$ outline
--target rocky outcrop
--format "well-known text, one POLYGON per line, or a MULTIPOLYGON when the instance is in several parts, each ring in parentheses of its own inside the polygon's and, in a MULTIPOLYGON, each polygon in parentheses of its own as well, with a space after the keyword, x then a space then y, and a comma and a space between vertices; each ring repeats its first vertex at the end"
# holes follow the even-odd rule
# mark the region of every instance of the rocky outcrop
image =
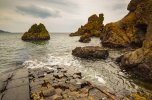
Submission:
POLYGON ((128 9, 130 12, 124 18, 119 21, 114 23, 110 23, 106 25, 105 25, 103 33, 104 35, 101 37, 103 46, 112 47, 126 47, 131 46, 142 47, 143 45, 143 41, 146 40, 146 35, 148 34, 147 30, 149 29, 147 28, 151 26, 151 20, 152 12, 151 14, 152 9, 151 4, 152 6, 152 1, 150 0, 131 0, 130 4, 128 5, 128 9))
POLYGON ((85 25, 80 27, 77 32, 69 34, 71 35, 69 36, 81 36, 85 34, 86 33, 87 33, 91 36, 99 37, 102 31, 103 27, 104 27, 103 22, 104 19, 103 14, 99 14, 99 18, 96 14, 93 15, 88 18, 88 21, 86 25, 85 23, 85 25))
POLYGON ((96 59, 106 59, 109 55, 109 54, 108 50, 104 50, 103 48, 96 46, 87 46, 85 47, 77 47, 72 51, 72 55, 82 58, 90 59, 94 58, 93 59, 95 58, 96 59))
POLYGON ((117 59, 117 63, 118 62, 120 63, 122 68, 125 69, 132 74, 137 77, 145 81, 152 82, 152 48, 150 49, 145 48, 141 48, 139 49, 138 49, 132 52, 127 53, 117 59))
MULTIPOLYGON (((133 28, 132 33, 128 34, 131 36, 130 41, 129 41, 125 43, 124 40, 126 39, 119 40, 117 41, 122 43, 119 44, 115 42, 114 43, 118 46, 123 45, 121 46, 126 46, 132 44, 132 43, 136 44, 140 43, 138 44, 142 47, 140 48, 135 50, 135 51, 127 53, 117 59, 121 66, 135 76, 138 76, 140 79, 152 82, 152 23, 151 19, 152 15, 152 1, 150 0, 132 0, 128 6, 128 10, 130 11, 129 16, 130 16, 131 12, 133 15, 131 19, 134 19, 131 24, 133 28), (121 42, 122 40, 123 42, 121 42)), ((112 40, 117 39, 115 38, 119 36, 117 35, 114 37, 110 37, 108 38, 112 38, 110 42, 109 40, 109 45, 112 45, 112 40)), ((103 39, 103 44, 106 43, 103 39)), ((117 33, 112 33, 115 34, 117 33)))
POLYGON ((80 37, 79 42, 88 43, 91 41, 90 35, 87 33, 86 33, 80 37))
POLYGON ((40 23, 39 25, 35 24, 31 26, 31 27, 28 31, 27 33, 26 31, 22 37, 22 40, 26 41, 30 41, 33 40, 31 41, 36 40, 49 40, 50 38, 50 36, 44 25, 40 23))

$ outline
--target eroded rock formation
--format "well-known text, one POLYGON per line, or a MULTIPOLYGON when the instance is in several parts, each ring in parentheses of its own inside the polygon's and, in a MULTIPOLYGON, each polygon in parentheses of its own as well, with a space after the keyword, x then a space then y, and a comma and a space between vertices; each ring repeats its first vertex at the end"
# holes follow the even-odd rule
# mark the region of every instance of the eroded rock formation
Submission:
POLYGON ((96 14, 93 15, 88 18, 88 21, 86 25, 85 23, 85 25, 80 27, 77 32, 69 34, 71 35, 69 36, 81 36, 87 33, 88 35, 89 33, 90 37, 95 36, 96 37, 100 37, 100 35, 104 26, 103 24, 103 20, 104 20, 103 14, 99 14, 99 18, 96 14))
POLYGON ((151 20, 152 12, 151 14, 152 8, 151 6, 152 4, 151 0, 132 0, 128 6, 129 13, 122 19, 119 21, 114 23, 110 23, 106 25, 105 25, 103 33, 104 35, 101 37, 103 46, 112 47, 126 47, 130 46, 141 47, 143 46, 143 41, 146 40, 147 35, 149 34, 148 31, 151 25, 151 20))
POLYGON ((30 28, 27 33, 26 31, 22 37, 22 40, 26 41, 37 40, 49 40, 50 38, 50 36, 44 25, 40 23, 39 25, 35 24, 30 27, 32 28, 30 28))
MULTIPOLYGON (((136 47, 136 45, 140 46, 140 48, 135 50, 135 51, 127 53, 122 56, 118 59, 118 61, 125 69, 130 71, 134 73, 134 75, 136 75, 140 77, 140 79, 152 82, 152 19, 152 0, 132 0, 128 6, 128 10, 131 12, 126 16, 131 16, 131 14, 133 14, 131 18, 133 20, 131 26, 132 26, 132 30, 130 26, 130 29, 133 31, 129 33, 130 37, 128 40, 123 38, 124 36, 128 38, 126 34, 128 34, 128 32, 125 34, 126 31, 118 33, 113 31, 114 30, 109 30, 111 35, 110 34, 107 38, 107 41, 104 41, 105 38, 106 40, 106 37, 103 37, 103 41, 102 43, 105 44, 112 45, 114 44, 119 47, 120 46, 125 46, 130 45, 133 43, 136 47), (118 38, 117 41, 116 40, 115 42, 116 38, 118 38), (121 34, 123 35, 120 35, 121 34)), ((118 27, 119 26, 120 28, 120 25, 119 24, 117 27, 118 30, 123 30, 119 28, 118 27)), ((116 23, 118 23, 120 24, 121 21, 120 21, 116 23)), ((126 25, 131 25, 129 24, 128 24, 126 25)), ((123 20, 124 22, 124 19, 123 20)))

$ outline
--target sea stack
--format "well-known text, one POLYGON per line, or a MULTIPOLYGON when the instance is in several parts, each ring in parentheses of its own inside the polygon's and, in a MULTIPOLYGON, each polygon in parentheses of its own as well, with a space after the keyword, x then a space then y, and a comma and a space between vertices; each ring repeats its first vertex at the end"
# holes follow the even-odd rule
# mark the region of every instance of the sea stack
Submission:
POLYGON ((49 40, 50 38, 50 37, 49 33, 45 27, 41 22, 39 25, 35 24, 31 26, 31 27, 28 31, 27 33, 26 31, 22 37, 22 40, 27 41, 31 41, 44 40, 49 40))
POLYGON ((74 33, 71 33, 70 36, 82 36, 87 34, 91 37, 94 37, 92 36, 96 37, 100 37, 100 35, 102 32, 102 30, 104 26, 103 24, 104 16, 103 14, 99 14, 99 16, 98 16, 95 14, 93 15, 88 18, 88 22, 83 26, 82 26, 78 29, 79 30, 74 33))

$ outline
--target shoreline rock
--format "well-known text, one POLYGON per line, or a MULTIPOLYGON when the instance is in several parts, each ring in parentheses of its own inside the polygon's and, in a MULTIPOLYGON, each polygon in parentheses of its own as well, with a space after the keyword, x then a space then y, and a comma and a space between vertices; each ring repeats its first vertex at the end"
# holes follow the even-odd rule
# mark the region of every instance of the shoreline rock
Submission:
POLYGON ((103 34, 101 37, 101 39, 103 46, 112 48, 116 48, 120 47, 121 48, 132 47, 136 47, 140 48, 144 46, 143 42, 150 39, 148 39, 150 35, 150 34, 152 31, 151 29, 152 27, 151 15, 152 15, 151 11, 152 7, 152 2, 149 0, 131 0, 129 4, 127 10, 128 8, 129 12, 125 17, 118 21, 113 23, 109 23, 104 26, 103 30, 103 34))
POLYGON ((139 49, 138 49, 132 52, 127 53, 118 58, 117 61, 123 69, 124 69, 129 72, 132 72, 130 73, 134 76, 132 77, 137 77, 138 75, 138 79, 140 79, 144 81, 151 82, 152 82, 152 48, 151 50, 149 49, 141 48, 139 49))
POLYGON ((80 37, 79 42, 85 43, 89 43, 91 40, 90 35, 87 33, 86 33, 80 37))
POLYGON ((35 24, 31 26, 31 28, 27 31, 29 32, 25 32, 22 37, 22 40, 27 41, 34 41, 45 40, 49 40, 50 38, 50 36, 44 25, 40 23, 39 25, 35 24))
MULTIPOLYGON (((82 80, 81 72, 70 72, 63 67, 65 66, 50 66, 51 69, 45 68, 38 68, 32 69, 22 68, 17 70, 17 71, 10 73, 11 75, 11 77, 6 77, 5 81, 1 82, 0 80, 0 86, 2 82, 3 83, 7 82, 7 84, 3 84, 2 88, 5 87, 3 91, 0 91, 0 97, 2 93, 2 95, 1 100, 48 100, 74 100, 99 100, 103 98, 107 99, 108 100, 116 100, 116 96, 110 93, 105 87, 101 87, 94 85, 91 83, 83 79, 82 80), (9 88, 6 87, 10 86, 9 87, 9 88)), ((4 74, 0 79, 3 78, 4 74)))
POLYGON ((72 51, 72 55, 82 58, 91 59, 108 59, 106 58, 110 55, 109 54, 108 50, 104 50, 104 49, 98 46, 87 46, 85 47, 77 47, 73 50, 72 51))
MULTIPOLYGON (((122 45, 126 47, 132 45, 132 43, 135 43, 134 45, 138 44, 139 42, 138 49, 135 50, 131 52, 127 53, 123 55, 117 59, 118 63, 122 66, 120 67, 127 70, 126 71, 130 73, 132 76, 147 82, 152 82, 152 62, 151 64, 152 58, 152 23, 151 18, 152 14, 151 9, 152 11, 152 1, 150 0, 138 0, 140 1, 135 0, 131 0, 130 4, 128 6, 129 14, 123 19, 121 20, 122 22, 126 20, 124 20, 125 18, 129 19, 126 21, 128 23, 128 20, 130 24, 126 24, 127 25, 131 25, 135 31, 132 30, 132 33, 124 33, 128 35, 124 35, 118 34, 114 36, 110 35, 112 36, 108 37, 112 39, 108 42, 111 42, 110 45, 113 45, 111 40, 115 40, 119 36, 121 39, 117 39, 120 40, 116 42, 121 42, 122 37, 122 36, 129 37, 127 36, 130 35, 137 37, 135 38, 129 38, 129 41, 120 43, 122 45), (136 40, 136 43, 135 42, 136 40)), ((116 34, 113 30, 109 30, 113 32, 112 34, 116 34)), ((103 38, 103 44, 106 43, 103 38)), ((114 42, 113 43, 116 43, 118 46, 118 43, 114 42)), ((104 38, 107 40, 109 39, 104 38)), ((132 27, 128 28, 131 29, 131 28, 132 27)), ((120 25, 120 22, 119 23, 120 25)))

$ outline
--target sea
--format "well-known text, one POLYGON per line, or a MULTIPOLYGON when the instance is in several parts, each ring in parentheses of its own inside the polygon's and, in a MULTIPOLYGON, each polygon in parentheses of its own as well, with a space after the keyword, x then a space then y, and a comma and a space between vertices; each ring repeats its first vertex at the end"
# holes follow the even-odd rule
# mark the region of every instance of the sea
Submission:
POLYGON ((9 71, 15 70, 22 67, 32 68, 36 68, 47 67, 54 65, 65 66, 67 66, 68 70, 77 70, 81 72, 82 72, 83 78, 97 85, 101 85, 106 87, 118 94, 122 94, 123 95, 126 93, 131 92, 135 92, 139 89, 144 87, 134 82, 134 80, 129 78, 129 76, 125 71, 120 69, 120 68, 116 63, 115 65, 114 59, 118 57, 123 54, 123 51, 119 50, 115 50, 109 49, 109 55, 108 59, 104 60, 97 60, 93 59, 93 60, 77 58, 72 55, 72 50, 76 48, 76 47, 93 46, 102 46, 99 38, 92 38, 92 39, 90 43, 82 43, 78 42, 79 38, 80 37, 69 37, 69 33, 50 33, 50 37, 51 37, 49 41, 48 41, 26 42, 21 40, 21 35, 22 37, 23 33, 0 33, 0 74, 6 73, 9 71))

